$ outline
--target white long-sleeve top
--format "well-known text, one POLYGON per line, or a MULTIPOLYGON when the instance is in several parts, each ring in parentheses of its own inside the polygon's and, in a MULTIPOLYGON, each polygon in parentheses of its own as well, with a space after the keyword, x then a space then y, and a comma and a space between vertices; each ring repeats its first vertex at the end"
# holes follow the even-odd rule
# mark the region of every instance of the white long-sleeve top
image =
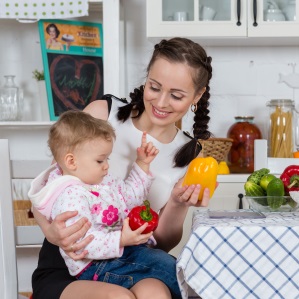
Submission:
POLYGON ((58 167, 52 166, 42 173, 32 182, 30 190, 28 194, 33 204, 41 213, 46 214, 50 207, 50 218, 55 219, 56 216, 66 211, 78 211, 78 215, 66 222, 67 227, 72 224, 82 217, 86 217, 92 224, 85 237, 90 234, 94 235, 94 240, 85 247, 88 253, 85 259, 79 261, 75 261, 68 256, 61 248, 60 250, 61 254, 65 261, 71 275, 77 275, 94 259, 99 260, 120 257, 123 253, 123 249, 120 245, 121 230, 124 218, 126 218, 129 212, 134 206, 141 205, 147 197, 153 178, 151 174, 148 175, 140 169, 135 162, 126 180, 122 180, 111 175, 106 176, 101 184, 97 185, 90 185, 84 184, 79 180, 72 176, 62 176, 58 167))

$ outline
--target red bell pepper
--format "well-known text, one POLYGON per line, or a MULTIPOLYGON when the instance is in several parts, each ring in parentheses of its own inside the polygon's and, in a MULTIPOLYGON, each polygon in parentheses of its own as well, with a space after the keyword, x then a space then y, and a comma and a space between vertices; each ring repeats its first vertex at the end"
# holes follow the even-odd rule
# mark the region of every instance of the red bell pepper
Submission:
POLYGON ((283 182, 284 184, 285 194, 288 195, 290 191, 299 191, 299 165, 291 165, 287 167, 286 167, 282 174, 281 174, 280 178, 283 182))
POLYGON ((146 223, 147 221, 148 225, 146 228, 141 234, 145 234, 155 230, 157 228, 159 216, 158 215, 155 211, 150 208, 150 202, 146 199, 143 206, 137 206, 132 209, 129 213, 128 215, 129 219, 129 225, 132 230, 136 230, 137 229, 145 223, 146 223))

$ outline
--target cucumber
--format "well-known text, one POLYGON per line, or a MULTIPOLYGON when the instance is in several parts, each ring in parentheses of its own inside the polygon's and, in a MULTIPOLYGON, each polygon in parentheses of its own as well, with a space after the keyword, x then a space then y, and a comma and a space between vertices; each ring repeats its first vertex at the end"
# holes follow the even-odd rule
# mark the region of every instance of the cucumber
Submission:
POLYGON ((265 192, 262 187, 255 183, 251 181, 247 181, 244 186, 244 188, 246 196, 265 196, 265 192))
POLYGON ((259 198, 253 198, 254 201, 260 205, 264 206, 268 206, 267 198, 266 197, 263 197, 259 198))
POLYGON ((260 181, 262 177, 270 172, 270 170, 266 168, 262 168, 262 169, 257 170, 252 173, 247 179, 247 181, 249 181, 254 183, 258 185, 260 184, 260 181))
POLYGON ((285 200, 283 197, 284 195, 284 185, 281 179, 280 178, 276 178, 272 180, 271 180, 268 185, 267 188, 267 201, 269 206, 274 210, 278 209, 280 206, 284 204, 285 200))

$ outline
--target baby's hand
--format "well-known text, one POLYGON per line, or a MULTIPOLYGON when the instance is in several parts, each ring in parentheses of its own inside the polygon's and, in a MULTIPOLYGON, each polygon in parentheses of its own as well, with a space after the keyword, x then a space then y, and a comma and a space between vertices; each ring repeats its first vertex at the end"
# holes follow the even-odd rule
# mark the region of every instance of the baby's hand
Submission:
POLYGON ((138 245, 146 243, 153 234, 153 232, 148 233, 146 234, 142 234, 143 230, 144 231, 148 224, 146 223, 137 229, 133 231, 130 227, 129 224, 129 218, 125 218, 127 219, 124 219, 120 242, 120 247, 136 245, 138 245))
POLYGON ((141 143, 141 147, 138 147, 137 150, 137 161, 142 163, 145 164, 150 164, 157 155, 159 152, 159 150, 154 146, 152 142, 147 142, 146 137, 146 132, 143 132, 142 137, 141 143))

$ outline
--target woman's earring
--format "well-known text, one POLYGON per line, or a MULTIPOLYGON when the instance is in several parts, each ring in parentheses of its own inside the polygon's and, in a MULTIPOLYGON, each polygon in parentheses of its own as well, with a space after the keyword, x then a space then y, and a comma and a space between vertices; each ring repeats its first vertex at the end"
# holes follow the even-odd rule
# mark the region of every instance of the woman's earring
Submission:
POLYGON ((191 110, 194 114, 197 110, 197 103, 193 103, 191 106, 191 110))

